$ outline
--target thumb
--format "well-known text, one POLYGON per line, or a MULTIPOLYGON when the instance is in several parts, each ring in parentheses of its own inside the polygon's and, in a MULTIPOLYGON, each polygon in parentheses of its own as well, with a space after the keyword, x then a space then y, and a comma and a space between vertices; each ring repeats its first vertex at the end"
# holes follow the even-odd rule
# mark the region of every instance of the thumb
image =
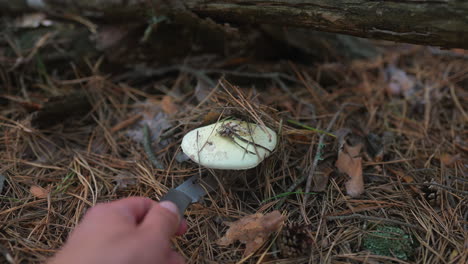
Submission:
POLYGON ((143 232, 147 232, 147 234, 151 240, 168 240, 174 236, 178 230, 181 220, 179 215, 177 206, 173 203, 169 201, 165 201, 158 203, 154 203, 146 215, 141 223, 139 228, 143 230, 143 232))

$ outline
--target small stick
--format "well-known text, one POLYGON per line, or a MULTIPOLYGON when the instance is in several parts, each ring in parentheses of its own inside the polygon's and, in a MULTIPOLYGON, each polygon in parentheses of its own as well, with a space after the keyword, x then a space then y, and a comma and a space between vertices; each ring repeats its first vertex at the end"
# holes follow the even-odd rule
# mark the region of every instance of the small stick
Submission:
POLYGON ((256 153, 259 157, 258 153, 252 152, 247 149, 249 145, 250 144, 254 146, 254 148, 257 147, 261 148, 269 152, 270 153, 273 151, 261 145, 254 142, 252 137, 252 141, 246 139, 241 136, 236 132, 234 128, 223 124, 223 125, 220 131, 218 131, 219 135, 230 138, 233 142, 234 143, 243 149, 249 154, 255 155, 256 153), (247 147, 244 147, 235 141, 235 138, 239 139, 245 143, 247 143, 247 147))
MULTIPOLYGON (((258 144, 253 141, 250 141, 244 138, 238 134, 230 128, 226 128, 229 129, 233 136, 244 142, 248 144, 251 144, 255 146, 256 147, 262 148, 262 149, 266 150, 271 153, 272 151, 269 149, 263 146, 258 144)), ((249 152, 253 154, 256 154, 252 152, 245 149, 249 152)))
POLYGON ((148 158, 157 169, 163 170, 165 169, 163 165, 156 157, 156 156, 153 151, 151 145, 151 140, 149 128, 147 124, 145 124, 143 130, 144 137, 143 140, 144 149, 148 157, 148 158))
POLYGON ((236 142, 234 138, 230 137, 230 138, 234 144, 235 144, 241 148, 244 149, 247 154, 257 155, 255 154, 257 153, 248 150, 248 148, 247 150, 248 144, 247 147, 244 147, 237 142, 236 142))
POLYGON ((423 230, 421 227, 396 220, 384 218, 369 216, 362 215, 358 214, 350 214, 352 215, 336 216, 326 216, 327 221, 328 220, 339 220, 356 219, 360 219, 372 221, 376 221, 385 222, 393 224, 400 225, 415 229, 422 230, 423 230))

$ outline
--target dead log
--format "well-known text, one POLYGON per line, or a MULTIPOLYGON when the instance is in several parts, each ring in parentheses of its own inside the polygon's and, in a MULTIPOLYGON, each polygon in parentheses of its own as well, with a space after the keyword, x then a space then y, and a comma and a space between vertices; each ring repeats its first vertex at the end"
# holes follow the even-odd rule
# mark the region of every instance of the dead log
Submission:
POLYGON ((218 22, 226 22, 244 24, 271 24, 285 26, 304 27, 322 31, 352 35, 362 37, 445 47, 468 48, 468 2, 456 0, 390 0, 386 1, 364 0, 350 0, 345 2, 338 0, 185 0, 149 0, 117 1, 95 0, 82 1, 66 0, 0 0, 0 12, 10 14, 14 12, 19 13, 33 9, 40 9, 55 13, 73 13, 90 17, 123 21, 146 20, 151 16, 185 12, 192 12, 201 17, 208 17, 218 22))

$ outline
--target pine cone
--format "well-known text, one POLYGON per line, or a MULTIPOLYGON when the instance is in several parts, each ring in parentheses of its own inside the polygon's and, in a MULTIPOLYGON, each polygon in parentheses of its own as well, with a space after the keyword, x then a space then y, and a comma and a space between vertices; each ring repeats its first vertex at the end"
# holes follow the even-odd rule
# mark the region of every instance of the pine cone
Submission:
POLYGON ((309 254, 312 241, 311 237, 309 236, 310 226, 298 223, 290 223, 283 227, 283 228, 278 236, 276 244, 280 252, 281 256, 287 258, 304 256, 309 254))
MULTIPOLYGON (((426 200, 434 207, 436 207, 440 206, 441 198, 441 190, 435 186, 433 185, 429 185, 429 186, 422 189, 425 195, 426 200)), ((436 182, 433 178, 430 182, 427 181, 423 183, 434 183, 436 182)))

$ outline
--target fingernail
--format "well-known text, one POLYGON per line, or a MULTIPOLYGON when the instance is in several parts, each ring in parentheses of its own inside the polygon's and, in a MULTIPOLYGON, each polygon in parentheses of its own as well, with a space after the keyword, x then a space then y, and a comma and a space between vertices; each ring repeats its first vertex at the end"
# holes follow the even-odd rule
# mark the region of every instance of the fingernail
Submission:
POLYGON ((164 202, 160 202, 160 206, 168 210, 174 214, 179 218, 179 211, 177 207, 173 202, 167 201, 162 201, 164 202))

